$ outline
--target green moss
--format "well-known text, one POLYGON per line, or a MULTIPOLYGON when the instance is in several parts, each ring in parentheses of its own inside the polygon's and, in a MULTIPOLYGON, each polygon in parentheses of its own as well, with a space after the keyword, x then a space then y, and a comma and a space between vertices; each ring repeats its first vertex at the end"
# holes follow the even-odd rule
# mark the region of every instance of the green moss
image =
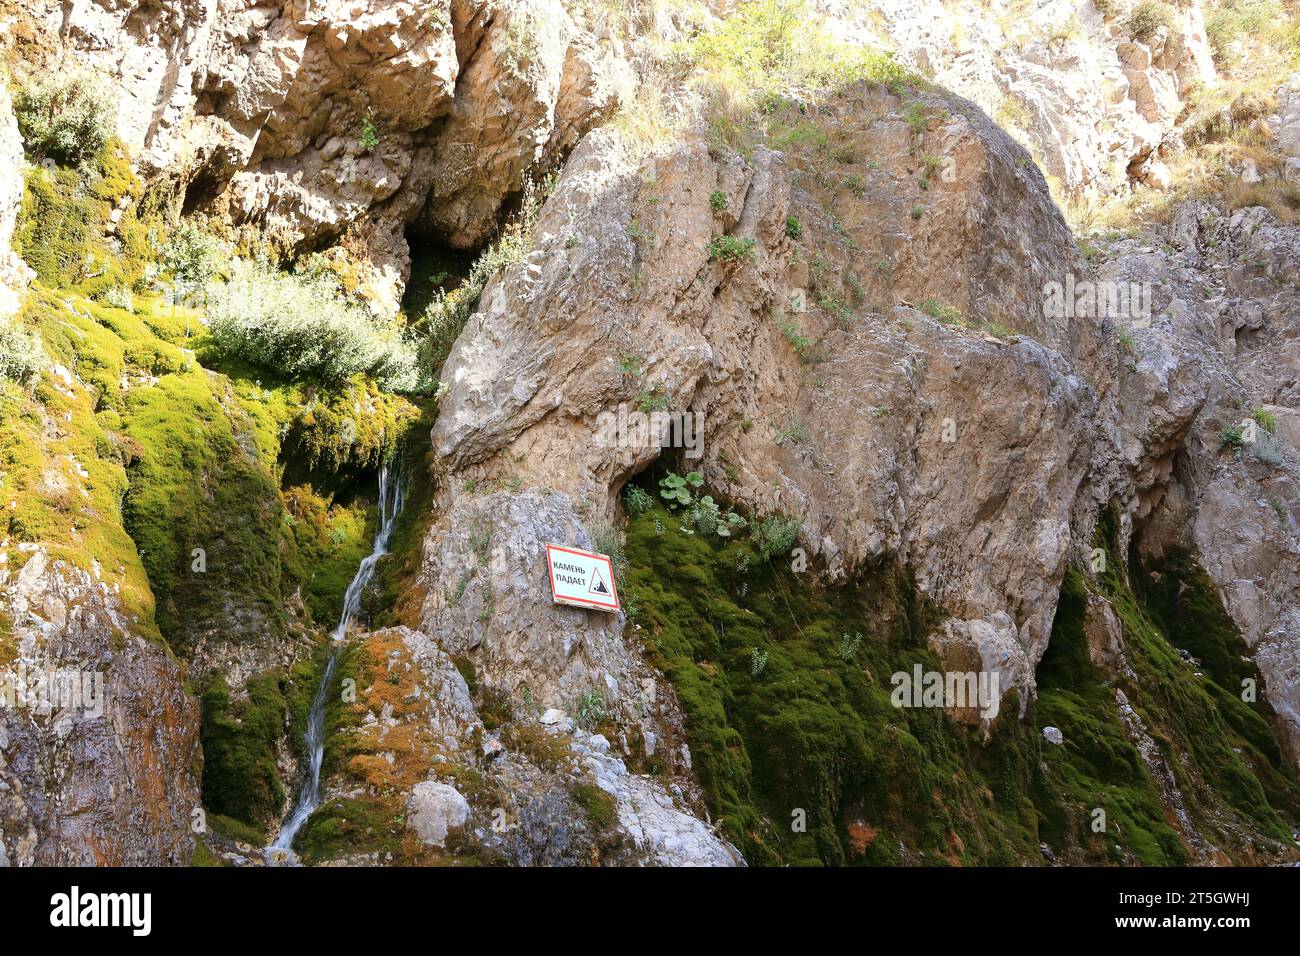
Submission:
POLYGON ((925 645, 937 619, 900 568, 881 566, 848 587, 823 588, 811 573, 793 574, 779 558, 766 559, 753 542, 686 534, 679 520, 657 505, 630 519, 627 530, 628 571, 623 591, 647 655, 672 682, 685 712, 694 766, 714 818, 752 864, 1038 863, 1040 842, 1070 862, 1182 865, 1190 854, 1122 720, 1112 687, 1090 662, 1082 621, 1089 588, 1105 592, 1125 624, 1129 659, 1138 679, 1124 693, 1162 747, 1204 839, 1222 845, 1224 819, 1246 838, 1224 849, 1235 859, 1249 860, 1252 842, 1284 837, 1279 812, 1293 814, 1295 786, 1262 717, 1213 681, 1195 677, 1154 621, 1178 613, 1203 643, 1212 624, 1220 637, 1204 653, 1237 680, 1240 668, 1213 595, 1190 598, 1182 585, 1167 585, 1185 596, 1177 608, 1148 612, 1129 588, 1123 562, 1110 560, 1111 573, 1095 585, 1073 570, 1065 578, 1050 646, 1038 669, 1038 695, 1021 723, 1014 692, 1006 697, 987 743, 937 709, 894 709, 889 700, 890 675, 919 663, 927 670, 939 667, 925 645), (1049 724, 1063 731, 1064 745, 1045 744, 1040 730, 1049 724), (1094 809, 1106 811, 1106 832, 1093 833, 1094 809), (845 634, 863 634, 860 644, 844 645, 845 634), (802 812, 806 834, 790 826, 802 812))
POLYGON ((233 703, 223 676, 213 677, 201 697, 202 711, 201 738, 204 755, 202 787, 204 803, 209 810, 265 832, 279 816, 285 797, 276 764, 276 743, 283 732, 287 707, 284 686, 276 675, 264 674, 250 680, 246 689, 247 699, 233 703))
POLYGON ((305 389, 296 413, 290 424, 281 452, 288 478, 305 477, 328 478, 342 472, 373 472, 385 461, 391 459, 405 436, 420 417, 420 409, 405 398, 381 392, 374 384, 358 377, 335 391, 305 389))
POLYGON ((371 585, 363 596, 363 613, 374 628, 404 624, 418 628, 419 604, 423 595, 417 581, 422 561, 422 547, 435 516, 433 501, 434 482, 429 478, 436 464, 431 445, 431 430, 437 409, 431 402, 420 402, 420 417, 406 433, 401 450, 407 476, 405 506, 395 522, 389 541, 389 552, 377 563, 371 585))
POLYGON ((570 793, 586 813, 593 827, 598 830, 604 830, 614 825, 617 821, 617 805, 614 797, 593 783, 579 782, 571 786, 570 793))
POLYGON ((225 860, 212 851, 201 839, 197 839, 189 866, 201 868, 223 867, 228 865, 225 860))
POLYGON ((1038 801, 1043 816, 1042 837, 1057 853, 1074 848, 1092 863, 1123 862, 1128 854, 1144 865, 1184 865, 1189 858, 1178 834, 1166 821, 1158 791, 1120 719, 1113 693, 1089 660, 1083 625, 1087 586, 1081 574, 1071 568, 1063 584, 1050 643, 1038 670, 1038 698, 1034 716, 1038 727, 1054 726, 1062 731, 1066 744, 1043 748, 1047 769, 1046 787, 1056 799, 1038 801), (1092 810, 1105 810, 1107 827, 1105 834, 1092 832, 1092 810))
POLYGON ((214 833, 229 840, 247 844, 254 847, 262 845, 265 839, 265 833, 259 829, 241 821, 219 814, 209 813, 207 817, 208 824, 214 833))
POLYGON ((316 864, 348 854, 375 853, 393 853, 400 850, 405 820, 396 801, 371 798, 341 798, 326 803, 313 813, 296 838, 295 849, 303 863, 316 864))
POLYGON ((54 286, 69 286, 95 298, 113 288, 130 289, 139 283, 152 253, 150 235, 156 235, 161 223, 140 221, 135 206, 143 187, 131 171, 126 151, 119 141, 110 140, 86 168, 58 166, 51 170, 35 165, 27 173, 22 207, 14 237, 15 250, 32 266, 41 282, 54 286), (110 238, 104 238, 114 208, 124 198, 127 203, 110 238))
POLYGON ((7 506, 0 515, 0 537, 43 545, 53 556, 98 576, 120 594, 125 611, 136 619, 138 633, 156 638, 153 597, 134 543, 122 526, 121 501, 128 487, 125 465, 133 454, 112 415, 98 416, 109 388, 115 397, 125 361, 119 340, 90 314, 87 301, 71 295, 66 303, 37 283, 25 300, 22 322, 39 329, 52 362, 74 370, 92 385, 90 390, 68 388, 49 370, 30 392, 7 388, 0 396, 0 491, 7 506))
POLYGON ((371 551, 377 519, 377 510, 363 502, 333 503, 315 492, 309 484, 284 489, 283 543, 282 552, 284 570, 302 587, 302 597, 314 621, 325 627, 332 627, 341 615, 343 596, 360 562, 371 551))
POLYGON ((928 669, 937 666, 923 642, 936 618, 901 570, 884 566, 852 588, 828 589, 763 557, 751 542, 687 535, 673 516, 657 505, 630 521, 627 533, 628 572, 624 599, 635 606, 646 653, 672 682, 685 710, 693 763, 714 817, 751 862, 774 864, 1009 862, 1037 859, 1036 815, 1026 792, 1036 764, 1021 754, 1037 746, 1013 720, 998 721, 1004 738, 997 747, 981 748, 977 731, 961 728, 936 711, 894 708, 889 700, 890 675, 920 662, 928 669), (864 633, 866 639, 849 660, 840 653, 842 634, 864 633), (767 653, 767 665, 755 676, 750 657, 756 647, 767 653), (793 825, 806 819, 806 833, 793 825))
POLYGON ((1106 569, 1095 585, 1109 599, 1123 623, 1128 658, 1136 679, 1125 682, 1124 691, 1164 750, 1197 829, 1235 859, 1250 860, 1253 851, 1273 840, 1273 848, 1292 846, 1286 820, 1300 816, 1300 789, 1293 771, 1283 757, 1268 724, 1272 712, 1261 702, 1249 704, 1241 699, 1241 677, 1255 675, 1253 666, 1240 659, 1246 650, 1207 577, 1187 554, 1175 554, 1155 569, 1136 569, 1132 577, 1145 583, 1141 595, 1134 593, 1128 565, 1117 556, 1114 518, 1109 514, 1099 527, 1097 544, 1108 549, 1106 569), (1204 657, 1199 670, 1178 655, 1177 646, 1204 657))
POLYGON ((241 636, 276 637, 284 632, 279 536, 267 530, 281 527, 282 506, 275 473, 261 456, 240 411, 221 381, 196 366, 187 373, 166 375, 154 386, 132 389, 125 398, 123 413, 126 434, 138 445, 139 456, 129 469, 130 485, 123 508, 126 527, 139 548, 157 599, 158 623, 169 640, 185 645, 194 633, 215 628, 241 636))

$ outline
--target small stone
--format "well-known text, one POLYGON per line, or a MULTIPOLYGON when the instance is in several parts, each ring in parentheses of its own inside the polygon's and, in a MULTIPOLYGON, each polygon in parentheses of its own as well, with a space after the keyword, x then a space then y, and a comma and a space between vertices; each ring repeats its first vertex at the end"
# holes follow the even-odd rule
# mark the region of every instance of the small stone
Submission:
POLYGON ((553 708, 544 711, 540 719, 540 723, 549 726, 564 724, 567 720, 567 716, 563 711, 553 708))
POLYGON ((1057 728, 1053 726, 1045 726, 1042 732, 1045 739, 1049 742, 1058 746, 1064 744, 1064 737, 1062 732, 1057 728))

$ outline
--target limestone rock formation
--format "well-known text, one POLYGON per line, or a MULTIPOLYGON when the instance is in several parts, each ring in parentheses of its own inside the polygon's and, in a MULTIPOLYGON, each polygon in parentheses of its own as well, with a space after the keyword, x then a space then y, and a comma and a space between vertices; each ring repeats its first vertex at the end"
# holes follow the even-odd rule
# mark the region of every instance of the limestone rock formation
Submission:
POLYGON ((1059 181, 1067 194, 1106 194, 1133 181, 1146 181, 1161 176, 1159 158, 1173 135, 1192 90, 1216 77, 1202 10, 1197 4, 1174 7, 1171 22, 1135 38, 1126 9, 1060 0, 1035 5, 1031 18, 1023 18, 1023 8, 1010 1, 953 9, 936 0, 872 3, 821 0, 820 5, 887 49, 897 50, 901 59, 943 85, 970 98, 1029 145, 1046 173, 1059 181))
POLYGON ((0 595, 9 629, 3 636, 3 705, 0 709, 0 860, 10 865, 188 865, 194 844, 191 826, 202 807, 194 774, 198 751, 198 706, 183 686, 179 667, 161 645, 139 636, 107 583, 40 550, 30 552, 20 570, 0 565, 0 595))
MULTIPOLYGON (((350 771, 331 782, 327 800, 381 801, 390 787, 400 790, 404 824, 423 844, 490 861, 529 865, 744 865, 743 859, 693 812, 692 782, 685 776, 667 788, 660 779, 628 768, 646 758, 626 737, 614 744, 555 709, 541 711, 551 651, 541 626, 532 629, 539 639, 527 645, 540 659, 531 674, 539 691, 510 687, 497 660, 450 642, 450 632, 438 630, 438 638, 401 626, 357 637, 361 652, 375 658, 379 682, 359 689, 360 718, 350 733, 349 753, 380 755, 378 765, 365 756, 351 757, 350 771), (476 688, 472 691, 448 651, 469 664, 476 688), (397 688, 401 703, 394 703, 389 688, 397 688)), ((653 688, 641 701, 647 725, 656 705, 653 688)), ((526 596, 513 595, 524 610, 537 604, 531 585, 526 596)), ((656 745, 649 729, 637 745, 652 753, 656 745)))

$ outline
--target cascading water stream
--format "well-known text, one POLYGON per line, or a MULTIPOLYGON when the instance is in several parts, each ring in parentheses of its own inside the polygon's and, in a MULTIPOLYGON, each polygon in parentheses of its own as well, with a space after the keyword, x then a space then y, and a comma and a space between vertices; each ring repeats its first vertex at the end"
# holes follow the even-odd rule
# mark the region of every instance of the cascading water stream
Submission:
POLYGON ((323 675, 312 702, 305 737, 309 763, 307 773, 292 812, 283 824, 275 841, 266 851, 269 862, 291 862, 295 860, 291 847, 296 834, 320 803, 320 777, 324 747, 324 720, 325 704, 336 666, 340 642, 359 612, 362 593, 371 580, 378 560, 388 553, 387 546, 396 519, 402 508, 405 488, 401 478, 400 457, 391 464, 381 466, 379 477, 379 525, 371 554, 364 558, 346 591, 341 616, 332 636, 333 642, 323 675))

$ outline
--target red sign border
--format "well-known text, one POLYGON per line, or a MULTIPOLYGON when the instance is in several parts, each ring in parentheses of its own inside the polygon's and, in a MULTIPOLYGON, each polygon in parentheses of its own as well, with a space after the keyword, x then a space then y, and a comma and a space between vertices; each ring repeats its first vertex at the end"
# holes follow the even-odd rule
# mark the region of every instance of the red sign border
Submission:
POLYGON ((620 611, 620 607, 611 559, 607 556, 592 552, 546 543, 548 571, 552 592, 553 603, 580 606, 590 605, 595 608, 607 611, 620 611), (567 597, 556 597, 553 568, 550 554, 552 550, 573 554, 588 558, 594 558, 606 564, 614 601, 612 605, 588 599, 567 597))

